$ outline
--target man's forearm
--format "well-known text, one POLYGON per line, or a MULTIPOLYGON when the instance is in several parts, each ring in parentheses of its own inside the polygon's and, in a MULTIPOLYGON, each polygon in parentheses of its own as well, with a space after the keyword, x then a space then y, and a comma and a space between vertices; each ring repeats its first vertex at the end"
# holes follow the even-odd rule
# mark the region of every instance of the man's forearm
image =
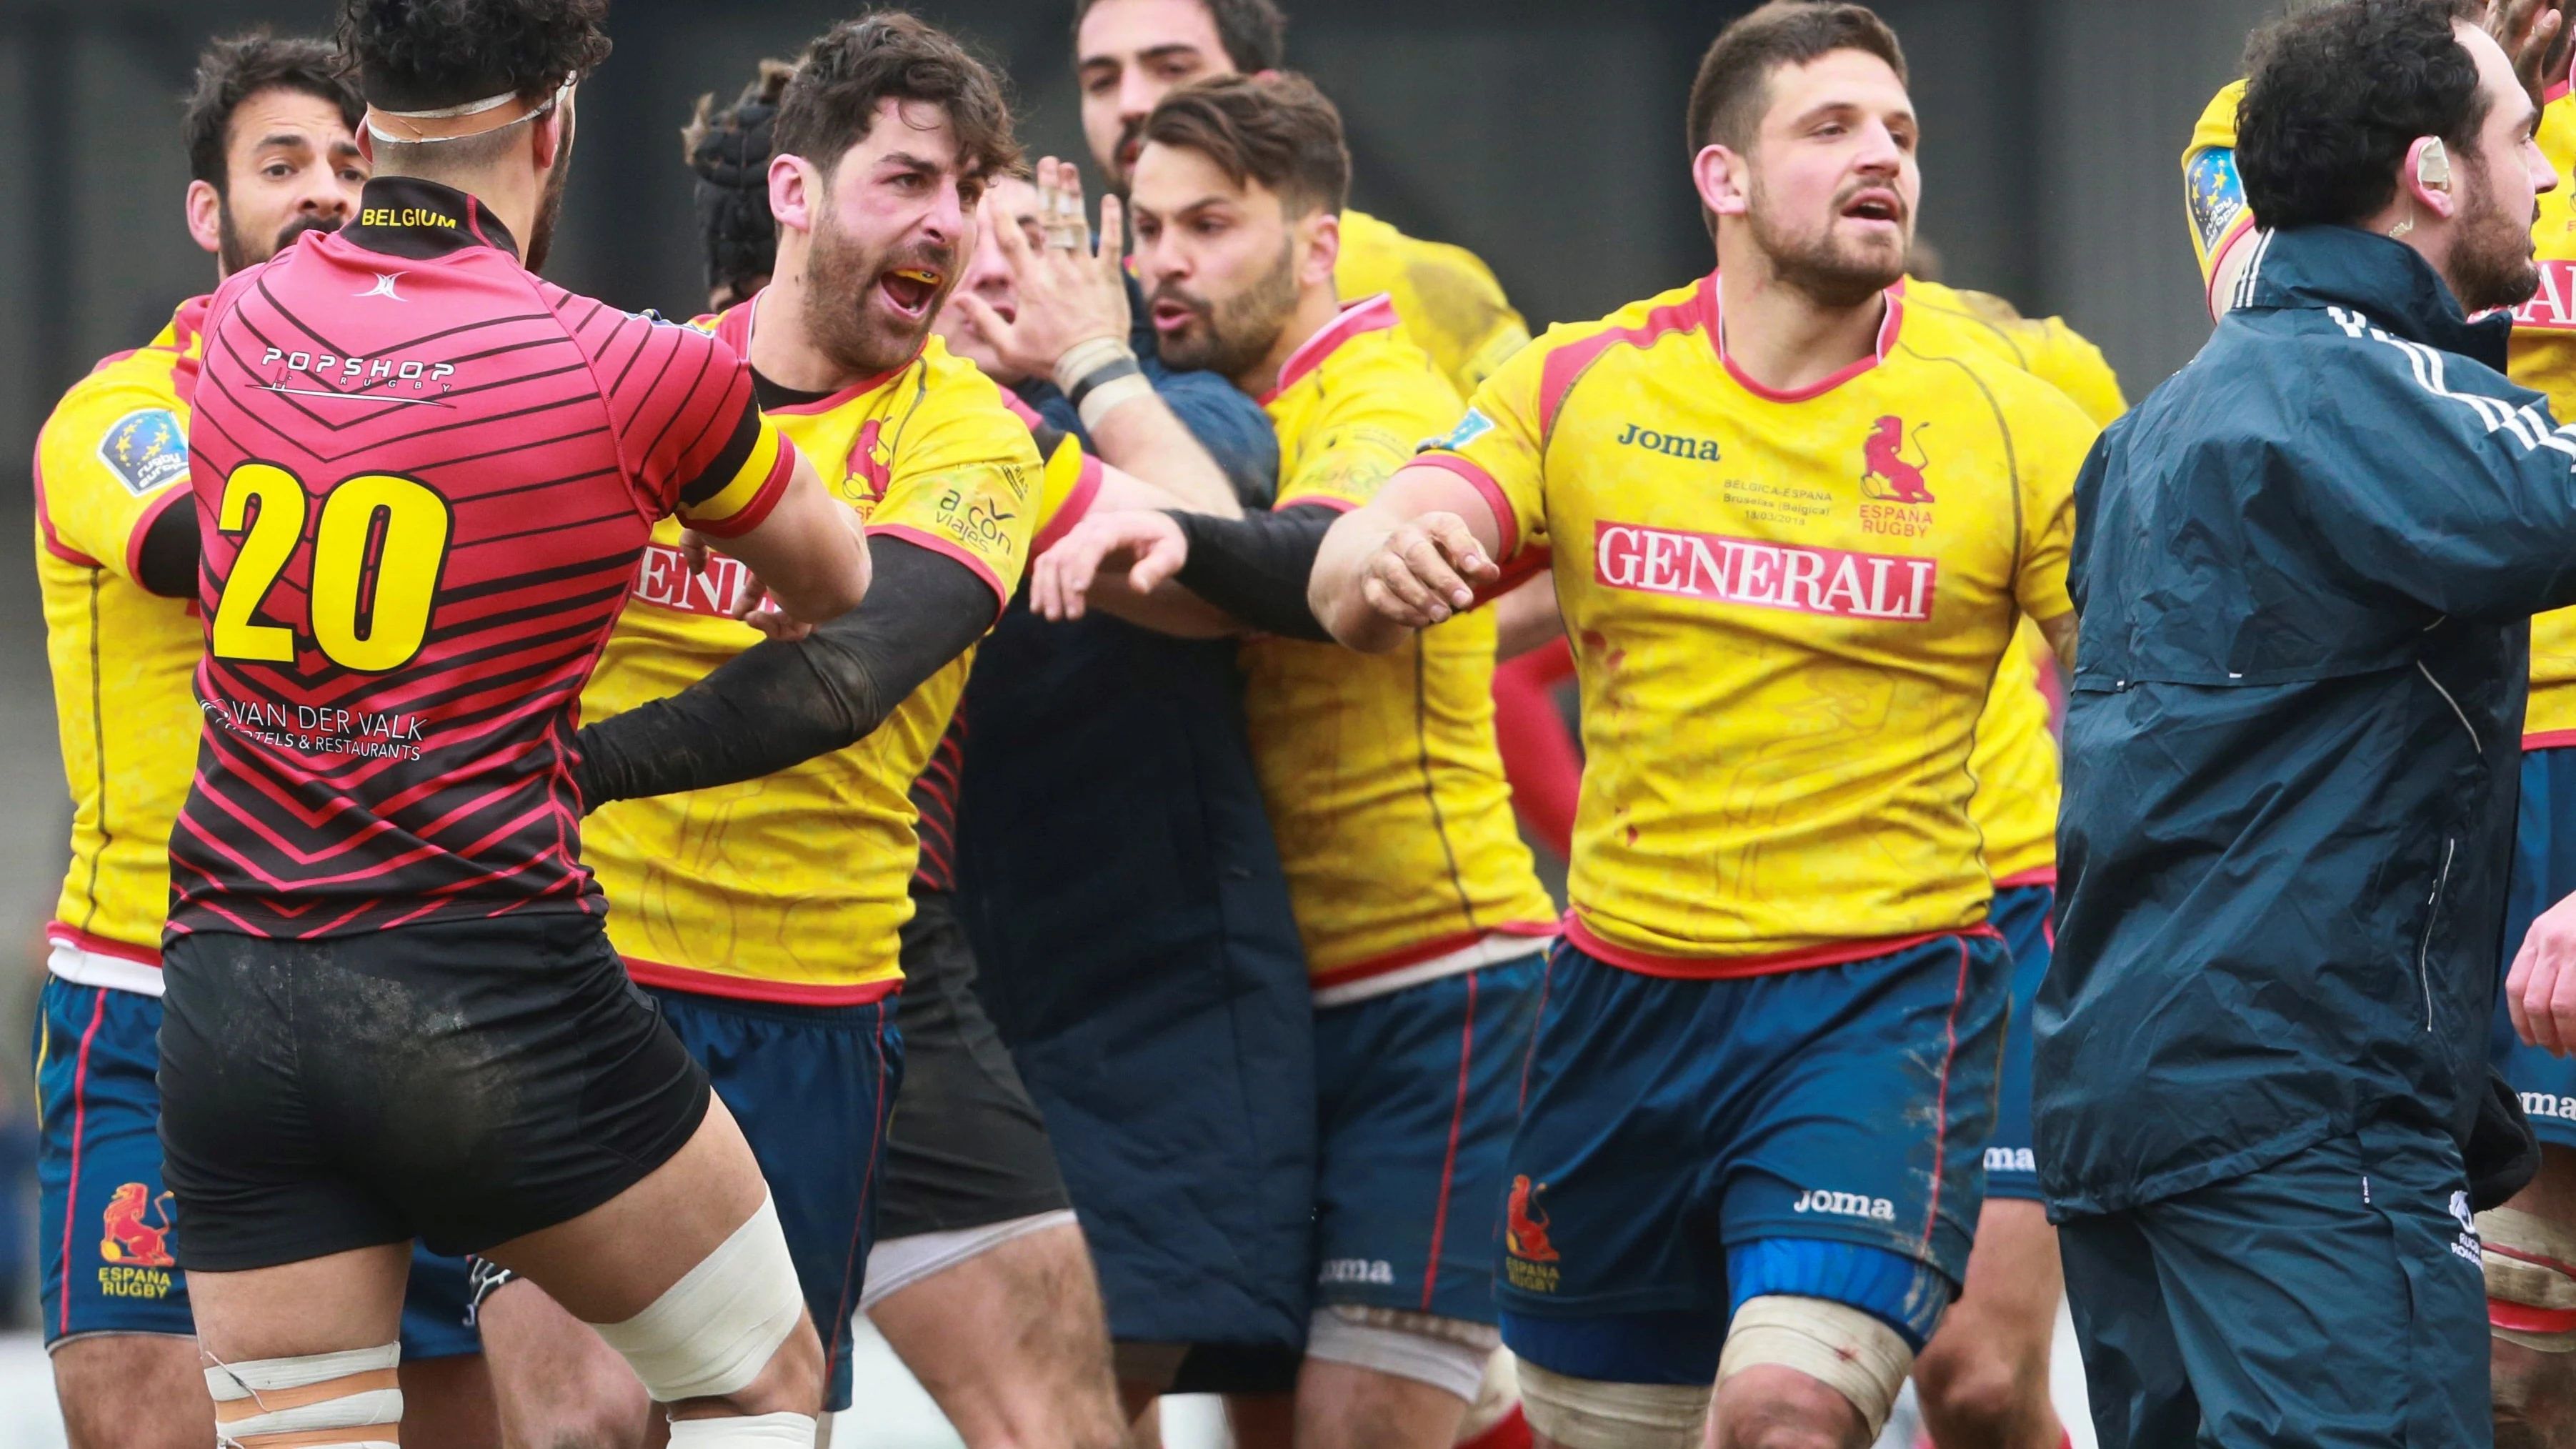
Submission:
POLYGON ((1310 607, 1307 590, 1318 548, 1337 515, 1326 506, 1293 504, 1278 511, 1229 520, 1178 513, 1171 514, 1189 544, 1188 558, 1174 578, 1180 585, 1244 624, 1267 633, 1314 642, 1332 642, 1310 607))
POLYGON ((1243 515, 1234 490, 1211 455, 1158 394, 1148 391, 1128 400, 1088 424, 1092 443, 1101 459, 1161 489, 1186 510, 1228 518, 1243 515))

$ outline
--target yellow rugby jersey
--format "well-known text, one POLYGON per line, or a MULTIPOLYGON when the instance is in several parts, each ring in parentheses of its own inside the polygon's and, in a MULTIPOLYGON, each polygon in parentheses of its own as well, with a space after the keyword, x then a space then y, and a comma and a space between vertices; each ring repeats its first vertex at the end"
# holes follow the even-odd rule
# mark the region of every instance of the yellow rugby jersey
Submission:
POLYGON ((1509 303, 1498 280, 1482 260, 1464 248, 1410 237, 1380 219, 1346 208, 1341 212, 1341 249, 1334 273, 1337 292, 1345 299, 1371 298, 1384 293, 1392 299, 1403 335, 1427 353, 1463 398, 1531 338, 1523 318, 1509 303))
POLYGON ((1729 976, 1859 959, 1934 933, 1980 927, 1992 891, 1969 813, 1971 735, 2021 615, 2047 621, 2070 611, 2064 576, 2073 529, 2072 482, 2097 430, 2064 395, 1936 326, 1912 324, 1892 291, 1874 353, 1810 389, 1781 394, 1745 379, 1724 356, 1715 275, 1587 324, 1553 328, 1488 382, 1458 429, 1422 460, 1458 473, 1485 494, 1502 531, 1501 560, 1549 550, 1579 673, 1586 759, 1570 876, 1569 938, 1608 962, 1659 975, 1729 976))
MULTIPOLYGON (((916 864, 915 808, 908 793, 948 725, 970 668, 971 652, 943 667, 858 744, 755 781, 675 795, 610 803, 587 819, 582 852, 610 897, 609 936, 638 982, 706 994, 806 1004, 847 1004, 881 997, 900 985, 898 930, 912 913, 907 884, 916 864)), ((997 613, 1015 590, 1046 514, 1077 510, 1080 467, 1044 470, 1029 428, 1004 405, 1002 390, 932 336, 912 363, 812 402, 765 411, 875 534, 890 534, 961 560, 994 587, 997 613)), ((643 558, 629 599, 582 700, 585 718, 601 718, 684 689, 762 636, 728 616, 745 570, 718 556, 703 576, 691 576, 679 552, 680 524, 666 519, 643 558)), ((714 320, 713 328, 746 355, 757 297, 714 320)))
POLYGON ((1918 317, 1934 313, 1962 327, 1972 341, 1986 342, 1997 355, 2062 391, 2099 426, 2107 426, 2129 407, 2116 374, 2098 348, 2058 317, 2033 319, 2022 316, 2006 299, 1988 293, 1952 288, 1942 284, 1909 278, 1903 284, 1905 298, 1918 317))
MULTIPOLYGON (((1315 985, 1326 990, 1443 958, 1497 935, 1547 936, 1554 911, 1518 832, 1494 734, 1491 688, 1497 627, 1488 611, 1457 616, 1387 655, 1364 655, 1330 644, 1262 637, 1244 644, 1245 706, 1253 756, 1315 985)), ((1303 503, 1346 509, 1365 503, 1426 439, 1454 425, 1463 405, 1423 351, 1400 336, 1391 299, 1381 296, 1353 304, 1292 356, 1264 404, 1281 442, 1278 508, 1303 503)))
POLYGON ((70 861, 51 928, 56 972, 92 984, 158 992, 159 946, 170 897, 167 847, 173 824, 190 788, 202 726, 191 678, 204 646, 193 600, 155 596, 136 582, 141 544, 153 522, 168 508, 193 506, 186 441, 208 297, 183 303, 146 347, 107 359, 63 397, 40 432, 36 458, 37 566, 66 777, 74 807, 70 861))
MULTIPOLYGON (((2553 415, 2563 421, 2576 416, 2576 101, 2564 83, 2552 89, 2534 139, 2563 182, 2539 198, 2532 240, 2541 283, 2533 298, 2515 310, 2507 371, 2514 382, 2547 394, 2553 415)), ((2535 615, 2531 624, 2530 687, 2523 741, 2526 750, 2576 745, 2576 608, 2535 615)), ((2203 212, 2214 218, 2243 213, 2242 193, 2233 168, 2236 108, 2244 87, 2240 80, 2221 90, 2201 117, 2184 160, 2196 243, 2205 280, 2217 247, 2201 245, 2201 234, 2211 227, 2203 212)), ((2250 214, 2230 225, 2251 226, 2250 214)))
MULTIPOLYGON (((2054 883, 2054 831, 2060 797, 2060 759, 2041 676, 2056 669, 2053 653, 2034 625, 2025 621, 2000 666, 1977 730, 1968 768, 1978 783, 1969 812, 1983 839, 1988 865, 1998 887, 2054 883)), ((1957 327, 1959 338, 2061 390, 2098 425, 2106 425, 2127 409, 2116 375, 2095 346, 2054 317, 2042 323, 2023 318, 2002 298, 1907 278, 1903 294, 1917 321, 1935 320, 1957 327)))

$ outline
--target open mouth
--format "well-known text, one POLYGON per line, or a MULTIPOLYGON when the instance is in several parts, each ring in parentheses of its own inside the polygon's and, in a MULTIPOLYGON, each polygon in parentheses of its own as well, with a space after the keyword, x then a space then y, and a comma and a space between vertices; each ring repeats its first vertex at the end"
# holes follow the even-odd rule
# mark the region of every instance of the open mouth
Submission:
POLYGON ((1889 192, 1872 190, 1862 192, 1851 199, 1842 210, 1842 215, 1848 218, 1895 225, 1903 215, 1901 203, 1889 192))
POLYGON ((1155 302, 1150 309, 1150 320, 1157 331, 1166 333, 1179 330, 1199 315, 1196 310, 1180 302, 1164 300, 1155 302))
POLYGON ((944 278, 939 272, 927 268, 907 267, 890 270, 880 276, 879 284, 888 301, 900 313, 909 317, 925 315, 944 278))

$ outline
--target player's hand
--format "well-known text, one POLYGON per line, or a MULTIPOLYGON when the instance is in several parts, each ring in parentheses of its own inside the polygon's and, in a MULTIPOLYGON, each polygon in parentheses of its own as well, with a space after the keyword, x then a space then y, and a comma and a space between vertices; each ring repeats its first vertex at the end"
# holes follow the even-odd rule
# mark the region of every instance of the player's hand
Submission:
POLYGON ((2553 905, 2533 922, 2519 948, 2506 983, 2506 1000, 2514 1028, 2524 1041, 2562 1057, 2576 1049, 2576 894, 2553 905))
POLYGON ((1500 571, 1460 516, 1436 511, 1395 528, 1361 566, 1361 596, 1373 611, 1398 624, 1417 629, 1440 623, 1473 605, 1476 589, 1500 580, 1500 571))
POLYGON ((1123 212, 1115 196, 1102 199, 1096 247, 1087 238, 1081 178, 1074 164, 1050 157, 1040 160, 1036 175, 1045 243, 1033 248, 1019 226, 990 199, 984 201, 979 224, 994 230, 1017 291, 1017 316, 1007 321, 981 298, 961 290, 950 297, 1011 370, 1023 376, 1051 378, 1058 360, 1076 344, 1097 339, 1127 340, 1131 321, 1123 268, 1123 212))
POLYGON ((1031 577, 1031 607, 1043 617, 1058 622, 1081 618, 1087 609, 1089 590, 1102 571, 1125 570, 1129 587, 1139 595, 1150 595, 1186 563, 1189 546, 1178 524, 1165 513, 1149 510, 1124 510, 1092 515, 1037 559, 1031 577))
POLYGON ((2546 104, 2546 91, 2566 75, 2568 69, 2566 43, 2569 38, 2564 0, 2488 0, 2484 25, 2513 62, 2516 74, 2536 106, 2546 104))
POLYGON ((749 625, 771 640, 790 641, 803 639, 813 633, 813 626, 793 618, 773 604, 766 584, 746 566, 742 573, 742 582, 729 612, 734 619, 749 625))

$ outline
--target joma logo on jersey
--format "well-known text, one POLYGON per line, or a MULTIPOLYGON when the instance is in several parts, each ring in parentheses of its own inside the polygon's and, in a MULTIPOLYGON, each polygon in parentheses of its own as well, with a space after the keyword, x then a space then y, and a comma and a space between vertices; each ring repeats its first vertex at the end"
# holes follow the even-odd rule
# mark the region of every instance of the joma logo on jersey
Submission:
MULTIPOLYGON (((692 573, 685 555, 677 548, 659 544, 648 544, 640 561, 631 594, 638 601, 681 612, 717 618, 731 618, 749 571, 737 560, 710 552, 704 573, 692 573)), ((770 609, 775 606, 765 598, 759 608, 770 609)))
POLYGON ((2531 298, 2513 311, 2514 327, 2550 330, 2576 330, 2576 261, 2555 259, 2537 262, 2539 285, 2531 298))
POLYGON ((1388 1261, 1354 1258, 1337 1258, 1324 1261, 1318 1280, 1323 1283, 1393 1284, 1392 1266, 1388 1261))
POLYGON ((1895 1216, 1891 1200, 1843 1192, 1811 1189, 1802 1193, 1793 1205, 1793 1210, 1802 1213, 1818 1213, 1863 1218, 1878 1221, 1893 1221, 1895 1216))
POLYGON ((1795 546, 1708 534, 1598 521, 1594 553, 1596 582, 1609 587, 1842 617, 1921 622, 1929 620, 1939 566, 1934 559, 1795 546))
POLYGON ((1722 458, 1717 441, 1643 429, 1631 422, 1622 436, 1615 440, 1620 445, 1637 447, 1685 460, 1716 462, 1722 458))

